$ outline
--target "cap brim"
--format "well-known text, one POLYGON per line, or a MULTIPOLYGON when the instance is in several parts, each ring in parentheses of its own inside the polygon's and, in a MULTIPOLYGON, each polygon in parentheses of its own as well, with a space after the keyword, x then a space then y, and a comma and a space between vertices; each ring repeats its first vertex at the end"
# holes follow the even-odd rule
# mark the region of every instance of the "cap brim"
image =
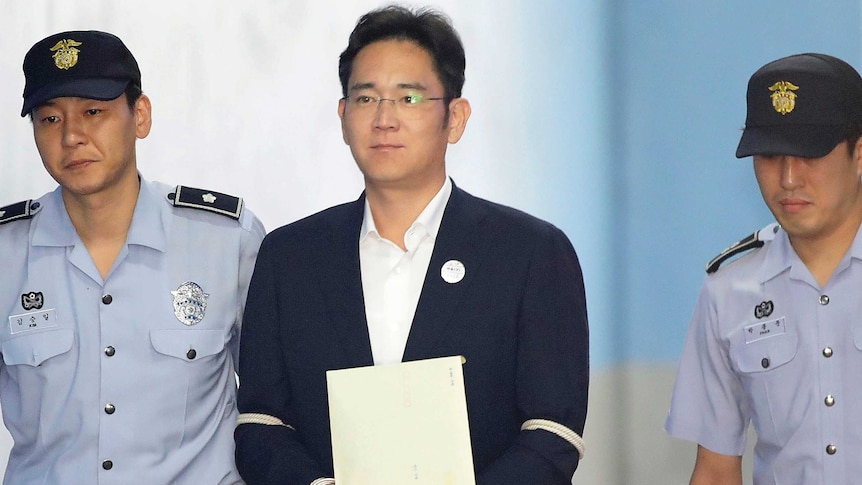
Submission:
POLYGON ((742 158, 754 155, 787 155, 808 158, 818 158, 827 155, 840 143, 845 133, 845 127, 840 125, 783 125, 785 126, 745 127, 736 152, 736 158, 742 158))
POLYGON ((74 79, 46 86, 28 97, 24 101, 21 116, 25 116, 38 106, 52 99, 60 97, 76 97, 106 101, 115 99, 123 93, 130 81, 126 79, 122 80, 113 79, 100 78, 96 79, 74 79))

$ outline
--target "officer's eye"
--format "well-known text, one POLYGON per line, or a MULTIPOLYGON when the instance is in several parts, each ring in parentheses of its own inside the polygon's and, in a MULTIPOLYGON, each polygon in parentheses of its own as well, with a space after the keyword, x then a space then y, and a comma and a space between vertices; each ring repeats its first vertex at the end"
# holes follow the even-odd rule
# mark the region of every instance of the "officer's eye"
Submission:
POLYGON ((102 111, 101 109, 95 108, 90 108, 92 109, 88 109, 86 112, 87 115, 92 116, 100 114, 102 111))

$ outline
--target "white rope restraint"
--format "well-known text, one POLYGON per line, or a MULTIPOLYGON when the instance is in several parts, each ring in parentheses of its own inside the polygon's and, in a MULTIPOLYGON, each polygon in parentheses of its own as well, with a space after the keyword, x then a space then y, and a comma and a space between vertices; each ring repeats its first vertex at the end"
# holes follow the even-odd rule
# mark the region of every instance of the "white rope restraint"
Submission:
POLYGON ((257 424, 287 427, 292 430, 296 430, 293 426, 286 424, 280 419, 270 415, 258 413, 243 413, 238 416, 237 422, 237 426, 244 424, 257 424))
POLYGON ((550 432, 564 439, 575 447, 579 453, 579 460, 583 459, 585 451, 585 443, 581 436, 569 428, 553 421, 541 419, 532 419, 524 422, 521 427, 521 430, 542 430, 550 432))
POLYGON ((320 478, 315 480, 309 485, 335 485, 335 480, 331 478, 320 478))

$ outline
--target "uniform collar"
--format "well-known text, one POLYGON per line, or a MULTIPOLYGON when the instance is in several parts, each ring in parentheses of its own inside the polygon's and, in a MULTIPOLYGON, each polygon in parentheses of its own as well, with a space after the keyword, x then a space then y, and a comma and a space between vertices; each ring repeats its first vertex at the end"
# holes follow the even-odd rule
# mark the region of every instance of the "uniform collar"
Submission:
POLYGON ((34 221, 32 244, 36 246, 74 246, 78 240, 77 235, 65 208, 62 197, 62 189, 59 185, 54 191, 47 194, 39 199, 42 209, 34 221))
MULTIPOLYGON (((139 173, 140 189, 132 221, 127 238, 127 244, 146 246, 164 252, 167 247, 167 237, 166 230, 170 208, 155 192, 151 183, 142 178, 139 173)), ((80 240, 65 208, 62 198, 62 187, 57 187, 54 191, 41 198, 40 202, 43 207, 35 224, 32 245, 37 246, 74 246, 80 240)))
POLYGON ((138 245, 152 248, 162 252, 167 250, 167 230, 171 209, 165 199, 166 194, 159 194, 154 183, 146 181, 139 173, 140 185, 140 192, 127 238, 127 245, 138 245))
MULTIPOLYGON (((789 268, 791 269, 790 277, 795 279, 806 280, 810 279, 810 273, 791 245, 787 233, 780 227, 772 242, 765 248, 767 252, 761 270, 761 283, 768 281, 789 268)), ((861 225, 847 253, 837 267, 834 274, 836 274, 849 265, 851 259, 862 260, 862 227, 861 225)))

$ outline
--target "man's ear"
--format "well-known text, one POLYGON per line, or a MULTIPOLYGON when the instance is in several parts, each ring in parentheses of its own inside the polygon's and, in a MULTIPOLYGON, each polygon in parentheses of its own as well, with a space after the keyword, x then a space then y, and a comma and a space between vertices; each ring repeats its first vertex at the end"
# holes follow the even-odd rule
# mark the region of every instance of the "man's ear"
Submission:
POLYGON ((133 110, 136 120, 136 134, 137 138, 142 139, 149 135, 152 124, 152 111, 151 103, 148 97, 142 94, 135 103, 133 110))
POLYGON ((448 142, 451 144, 457 143, 460 139, 464 132, 466 125, 471 113, 471 108, 469 102, 466 98, 455 98, 449 102, 449 122, 447 128, 449 130, 448 137, 448 142))
POLYGON ((349 145, 346 131, 345 120, 344 116, 345 116, 346 103, 345 99, 341 98, 338 103, 338 115, 341 121, 342 136, 345 144, 349 145))

